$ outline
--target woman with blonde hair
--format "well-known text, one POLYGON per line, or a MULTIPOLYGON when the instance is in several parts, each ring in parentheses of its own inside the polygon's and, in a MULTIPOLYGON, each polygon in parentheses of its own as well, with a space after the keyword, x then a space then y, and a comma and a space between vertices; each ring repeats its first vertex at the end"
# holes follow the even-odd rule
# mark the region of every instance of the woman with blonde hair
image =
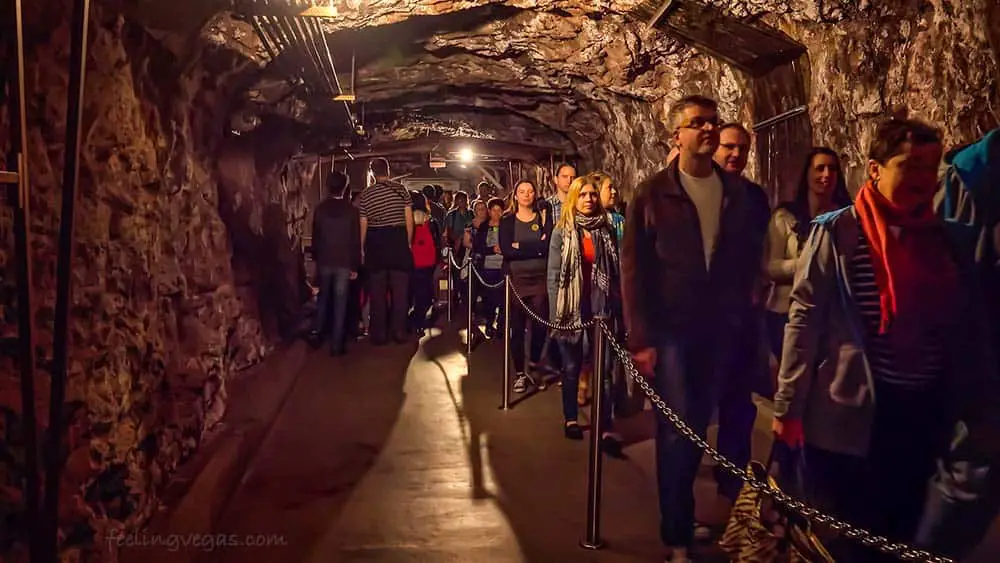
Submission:
POLYGON ((613 228, 614 228, 619 244, 622 239, 624 232, 624 215, 618 211, 619 197, 619 191, 611 176, 603 172, 598 171, 592 173, 598 183, 598 189, 600 196, 601 205, 608 214, 613 228))
MULTIPOLYGON (((547 282, 552 323, 564 326, 585 322, 596 316, 604 317, 614 331, 621 325, 620 267, 617 236, 601 203, 599 191, 600 178, 593 174, 575 179, 571 185, 556 226, 553 230, 548 254, 547 282)), ((565 437, 580 440, 584 435, 578 423, 577 391, 581 369, 586 353, 587 331, 553 332, 552 338, 559 346, 563 360, 562 391, 565 437)), ((621 445, 619 438, 611 432, 610 385, 602 385, 601 390, 608 398, 601 416, 606 430, 602 438, 602 446, 609 455, 621 456, 621 445)), ((605 373, 610 373, 613 354, 610 349, 605 352, 605 373)))

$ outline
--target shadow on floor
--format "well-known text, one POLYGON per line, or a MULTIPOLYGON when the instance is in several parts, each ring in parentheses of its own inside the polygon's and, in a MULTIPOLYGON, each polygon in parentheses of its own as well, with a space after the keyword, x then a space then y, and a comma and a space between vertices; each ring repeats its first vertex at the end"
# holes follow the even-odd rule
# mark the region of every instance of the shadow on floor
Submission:
MULTIPOLYGON (((622 421, 619 428, 638 455, 629 460, 606 460, 601 534, 607 546, 601 551, 586 551, 577 545, 584 537, 586 520, 587 460, 590 442, 567 441, 562 434, 561 387, 551 384, 547 390, 521 396, 514 394, 510 410, 501 411, 503 350, 502 343, 492 342, 478 346, 472 357, 471 374, 460 377, 457 391, 439 364, 457 413, 465 426, 463 433, 469 458, 469 493, 471 499, 487 499, 502 510, 519 543, 523 561, 534 563, 557 561, 637 562, 662 560, 662 551, 657 536, 659 516, 655 501, 655 476, 651 462, 651 440, 655 419, 648 411, 622 421)), ((423 353, 431 362, 454 352, 457 339, 446 334, 423 343, 423 353)))
POLYGON ((284 546, 264 549, 232 547, 204 554, 200 561, 205 563, 255 561, 302 561, 328 530, 329 523, 336 520, 355 487, 373 466, 395 425, 405 399, 404 385, 415 344, 374 347, 361 342, 352 348, 347 356, 330 357, 324 348, 312 353, 287 404, 252 464, 217 527, 216 534, 261 534, 281 536, 284 546))

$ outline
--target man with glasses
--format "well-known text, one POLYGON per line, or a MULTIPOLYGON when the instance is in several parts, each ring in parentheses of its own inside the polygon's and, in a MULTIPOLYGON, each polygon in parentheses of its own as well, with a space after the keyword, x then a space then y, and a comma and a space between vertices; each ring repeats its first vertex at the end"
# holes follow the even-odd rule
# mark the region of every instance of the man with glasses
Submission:
MULTIPOLYGON (((719 143, 719 119, 716 101, 700 96, 688 96, 675 103, 669 111, 669 126, 679 155, 665 168, 640 184, 633 202, 627 209, 622 254, 624 312, 635 363, 642 374, 651 378, 658 393, 695 431, 704 436, 721 393, 728 350, 739 324, 739 316, 749 303, 759 263, 755 258, 753 229, 746 187, 739 178, 724 171, 712 160, 719 143)), ((669 563, 687 563, 695 535, 693 486, 702 455, 696 446, 676 432, 663 416, 658 417, 656 448, 662 541, 670 551, 669 563)))

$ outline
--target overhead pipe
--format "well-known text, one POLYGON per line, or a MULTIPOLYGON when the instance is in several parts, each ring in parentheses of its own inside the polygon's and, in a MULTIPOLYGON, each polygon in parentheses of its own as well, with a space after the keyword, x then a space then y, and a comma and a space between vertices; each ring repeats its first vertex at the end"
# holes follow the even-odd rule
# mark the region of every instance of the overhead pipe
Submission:
POLYGON ((317 45, 317 51, 319 58, 321 64, 328 73, 332 74, 333 81, 331 87, 335 86, 335 92, 339 94, 343 94, 343 89, 339 80, 334 62, 325 33, 321 28, 318 21, 314 19, 308 19, 304 21, 307 28, 311 28, 310 31, 314 37, 317 33, 321 40, 323 47, 321 51, 317 45))
MULTIPOLYGON (((338 94, 344 94, 343 90, 330 49, 326 33, 322 29, 319 22, 314 19, 308 19, 307 22, 312 24, 321 38, 327 62, 332 73, 336 86, 338 94)), ((353 130, 356 124, 356 120, 346 99, 343 103, 350 127, 353 130)), ((353 73, 352 75, 352 87, 351 94, 354 95, 353 84, 353 73)), ((353 71, 353 61, 354 59, 352 54, 352 73, 353 71)))
POLYGON ((303 77, 309 74, 306 66, 299 56, 294 56, 298 50, 296 41, 289 30, 284 26, 280 18, 276 16, 272 16, 271 21, 276 34, 282 39, 287 49, 293 57, 297 67, 299 69, 298 73, 303 77))
POLYGON ((332 94, 335 87, 330 77, 330 73, 324 63, 314 36, 308 24, 304 25, 302 20, 298 18, 293 18, 294 24, 299 33, 303 38, 303 49, 309 54, 314 66, 330 94, 332 94))
POLYGON ((286 55, 285 62, 291 72, 297 74, 301 72, 301 69, 296 69, 297 65, 295 60, 288 60, 288 54, 291 48, 290 44, 283 38, 280 32, 277 28, 275 22, 273 22, 269 16, 260 16, 260 21, 263 28, 271 40, 282 53, 286 55))
POLYGON ((273 49, 267 36, 262 29, 256 16, 250 16, 249 19, 257 35, 272 61, 277 60, 277 51, 273 49))
MULTIPOLYGON (((272 24, 266 16, 255 16, 254 20, 257 25, 261 29, 261 33, 266 36, 267 40, 272 43, 276 51, 283 53, 287 50, 287 46, 283 43, 278 35, 274 30, 272 24)), ((286 66, 292 66, 286 62, 286 66)))
POLYGON ((316 87, 323 88, 323 84, 324 80, 313 56, 308 53, 305 38, 296 32, 296 27, 292 19, 287 17, 280 18, 281 24, 293 41, 297 55, 309 62, 305 66, 307 73, 312 75, 312 80, 316 87))

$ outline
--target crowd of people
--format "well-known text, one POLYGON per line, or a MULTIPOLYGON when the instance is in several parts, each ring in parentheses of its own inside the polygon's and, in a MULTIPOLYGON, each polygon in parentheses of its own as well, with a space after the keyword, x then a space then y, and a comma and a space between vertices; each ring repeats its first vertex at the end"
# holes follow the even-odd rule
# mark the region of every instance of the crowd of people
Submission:
MULTIPOLYGON (((607 395, 602 445, 608 456, 621 456, 622 442, 614 432, 610 380, 591 388, 591 335, 585 330, 548 331, 517 305, 504 312, 501 283, 507 276, 520 302, 555 325, 571 327, 601 315, 618 341, 626 343, 639 372, 694 430, 703 435, 717 416, 719 451, 738 465, 747 465, 757 409, 752 395, 773 398, 774 459, 797 467, 799 490, 812 505, 891 539, 955 551, 972 546, 948 544, 928 530, 927 485, 944 463, 991 463, 1000 452, 1000 386, 998 380, 996 213, 982 211, 965 221, 962 198, 979 196, 986 186, 999 194, 1000 133, 951 151, 945 159, 942 132, 920 121, 894 118, 880 125, 870 143, 865 178, 852 200, 838 152, 819 146, 807 152, 794 198, 772 209, 766 192, 744 176, 753 135, 739 123, 722 123, 714 100, 692 95, 672 105, 667 123, 674 149, 665 168, 640 183, 624 206, 614 180, 600 170, 580 175, 572 164, 561 164, 553 170, 554 193, 547 199, 531 179, 514 182, 506 198, 495 196, 489 184, 480 184, 474 197, 430 186, 413 193, 390 181, 386 162, 372 161, 376 183, 362 191, 354 206, 345 199, 347 178, 333 171, 328 184, 332 197, 317 207, 313 239, 320 294, 315 329, 318 335, 333 310, 332 351, 344 351, 348 286, 363 263, 367 280, 370 340, 377 345, 422 333, 434 323, 435 272, 451 252, 457 264, 469 259, 486 283, 467 296, 467 268, 449 268, 457 302, 473 299, 485 339, 510 338, 514 393, 547 386, 554 373, 561 388, 565 438, 583 439, 577 411, 596 391, 607 395), (961 185, 954 193, 941 189, 941 163, 961 185), (502 334, 503 314, 510 314, 510 334, 502 334)), ((695 520, 693 485, 703 454, 663 417, 657 417, 656 456, 662 540, 673 563, 691 561, 693 545, 712 536, 710 528, 695 520)), ((882 561, 876 550, 848 541, 830 544, 839 561, 882 561)), ((719 493, 735 501, 742 484, 737 477, 718 472, 719 493)), ((617 360, 609 349, 605 373, 611 373, 617 360)))

